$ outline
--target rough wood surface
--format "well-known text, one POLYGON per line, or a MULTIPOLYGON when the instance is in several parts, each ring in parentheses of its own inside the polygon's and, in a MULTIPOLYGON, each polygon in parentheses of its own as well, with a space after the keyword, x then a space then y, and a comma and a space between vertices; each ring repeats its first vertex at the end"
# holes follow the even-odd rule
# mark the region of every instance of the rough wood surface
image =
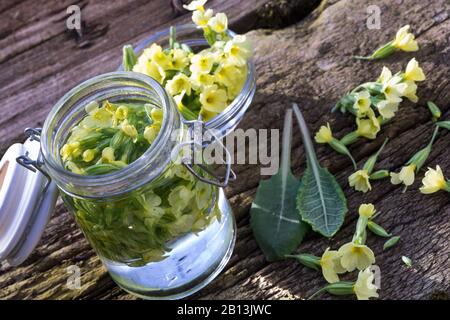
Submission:
MULTIPOLYGON (((430 2, 415 0, 392 1, 378 0, 370 2, 381 7, 381 30, 370 30, 366 28, 367 2, 355 0, 330 1, 322 13, 317 10, 296 24, 281 30, 258 30, 247 33, 254 43, 258 90, 252 106, 240 126, 244 128, 280 128, 285 110, 293 100, 299 102, 312 131, 329 120, 337 136, 341 136, 354 128, 350 117, 329 113, 331 105, 344 93, 358 84, 376 78, 384 64, 397 71, 404 68, 411 57, 415 56, 423 66, 429 79, 419 86, 420 102, 416 105, 404 103, 394 121, 386 125, 376 141, 361 141, 351 146, 351 151, 360 164, 380 146, 385 137, 391 137, 390 142, 380 157, 379 167, 397 171, 415 151, 426 144, 434 127, 424 103, 431 99, 441 106, 444 119, 450 119, 449 60, 450 3, 444 0, 430 2), (352 60, 351 55, 367 54, 381 43, 388 41, 398 28, 409 23, 418 37, 422 49, 414 54, 398 54, 384 61, 371 63, 352 60)), ((127 42, 134 42, 160 26, 175 21, 171 9, 164 1, 154 1, 90 2, 85 2, 86 21, 94 30, 107 32, 94 40, 90 47, 82 49, 64 32, 64 24, 54 22, 61 20, 69 2, 59 1, 36 14, 31 14, 25 9, 32 1, 23 1, 14 6, 1 5, 0 63, 3 71, 0 75, 2 111, 0 122, 0 155, 11 142, 23 139, 21 133, 24 127, 39 125, 54 102, 66 91, 77 83, 96 74, 114 69, 120 59, 120 46, 127 42), (159 20, 150 19, 151 13, 157 11, 159 20)), ((300 251, 320 254, 328 246, 335 248, 350 240, 354 228, 357 207, 363 202, 373 202, 381 213, 378 221, 386 228, 403 238, 392 250, 382 251, 382 240, 369 236, 368 243, 375 251, 382 278, 381 299, 411 299, 448 298, 450 294, 450 199, 448 194, 422 195, 417 191, 422 174, 406 193, 384 181, 375 183, 373 191, 365 195, 348 188, 347 177, 353 172, 349 160, 320 145, 317 149, 320 162, 336 174, 349 200, 350 212, 342 229, 334 239, 328 240, 311 233, 300 247, 300 251), (413 269, 406 268, 400 258, 404 254, 414 261, 413 269)), ((113 283, 63 206, 59 204, 40 244, 33 254, 20 268, 0 267, 0 298, 74 299, 107 298, 132 299, 113 283), (80 266, 82 273, 82 289, 70 291, 66 285, 68 274, 66 268, 74 264, 80 266)), ((318 273, 302 267, 293 261, 267 263, 255 242, 248 224, 248 210, 260 179, 258 166, 235 166, 239 179, 226 192, 234 208, 238 224, 238 240, 234 254, 226 269, 214 282, 193 297, 205 299, 258 299, 301 298, 309 295, 325 283, 318 273)), ((280 8, 284 1, 226 1, 217 5, 232 16, 249 3, 243 18, 234 20, 242 32, 265 24, 266 19, 252 18, 252 22, 245 22, 246 17, 263 17, 270 15, 271 5, 280 8), (258 10, 269 10, 262 16, 258 10)), ((450 132, 443 130, 439 135, 428 163, 432 167, 438 164, 450 175, 450 132)), ((300 138, 298 132, 294 135, 293 170, 299 177, 304 170, 304 155, 300 138)))

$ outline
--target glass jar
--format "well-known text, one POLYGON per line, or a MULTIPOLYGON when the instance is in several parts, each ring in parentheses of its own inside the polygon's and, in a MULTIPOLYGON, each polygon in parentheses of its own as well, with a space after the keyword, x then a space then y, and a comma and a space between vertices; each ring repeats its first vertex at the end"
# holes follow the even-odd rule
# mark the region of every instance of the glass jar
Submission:
MULTIPOLYGON (((251 59, 247 65, 247 77, 243 87, 240 93, 228 107, 216 117, 210 120, 205 123, 205 129, 213 131, 218 138, 223 137, 235 129, 239 123, 252 102, 256 89, 255 67, 251 59)), ((188 45, 194 52, 198 52, 209 46, 203 35, 203 30, 199 28, 194 24, 184 24, 175 27, 176 39, 178 43, 188 45)), ((170 27, 150 36, 142 41, 136 46, 135 51, 138 57, 142 53, 144 49, 155 43, 164 48, 168 48, 170 39, 170 27)), ((237 35, 232 31, 227 29, 227 34, 231 37, 237 35)), ((119 70, 123 68, 121 66, 119 70)))
POLYGON ((185 143, 189 136, 190 128, 186 122, 181 119, 173 101, 156 81, 144 75, 130 72, 115 72, 95 77, 75 87, 57 102, 46 119, 41 134, 42 168, 58 186, 65 204, 116 283, 128 292, 144 298, 154 299, 181 298, 191 294, 208 284, 224 267, 231 255, 235 240, 235 221, 229 205, 221 188, 205 182, 212 177, 198 167, 187 167, 174 161, 173 155, 179 145, 185 143), (77 175, 65 169, 59 154, 73 127, 86 115, 85 106, 92 101, 107 101, 113 102, 130 101, 150 104, 161 109, 164 115, 159 133, 154 142, 142 156, 124 168, 109 174, 93 176, 77 175), (194 176, 187 168, 193 169, 194 176))

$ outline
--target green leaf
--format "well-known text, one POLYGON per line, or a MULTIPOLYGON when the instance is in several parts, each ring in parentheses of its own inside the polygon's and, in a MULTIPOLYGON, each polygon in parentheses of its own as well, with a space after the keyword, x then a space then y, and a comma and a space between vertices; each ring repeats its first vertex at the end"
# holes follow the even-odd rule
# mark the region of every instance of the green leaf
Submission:
POLYGON ((285 119, 283 137, 283 149, 280 169, 278 173, 266 181, 261 181, 257 191, 256 197, 252 205, 250 212, 251 216, 250 223, 254 235, 259 246, 265 255, 268 261, 272 261, 282 259, 296 249, 303 239, 308 230, 308 225, 301 221, 296 210, 295 198, 301 183, 292 173, 290 167, 291 146, 292 132, 292 110, 288 110, 285 119))
POLYGON ((313 230, 327 237, 333 236, 340 228, 343 224, 346 212, 348 211, 346 199, 340 186, 333 175, 320 166, 316 157, 313 145, 311 141, 310 134, 304 119, 297 105, 293 104, 293 109, 300 127, 307 158, 307 167, 302 180, 302 188, 300 188, 297 197, 297 208, 301 216, 302 220, 310 224, 313 230))

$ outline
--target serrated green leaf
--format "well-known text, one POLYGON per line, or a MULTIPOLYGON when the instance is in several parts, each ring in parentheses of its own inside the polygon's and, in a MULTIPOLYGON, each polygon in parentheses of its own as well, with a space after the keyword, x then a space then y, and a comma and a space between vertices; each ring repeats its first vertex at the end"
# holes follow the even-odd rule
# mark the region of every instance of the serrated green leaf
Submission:
POLYGON ((344 221, 345 215, 348 210, 345 196, 340 186, 333 175, 320 166, 316 157, 308 129, 304 119, 297 105, 293 104, 293 109, 297 118, 302 134, 303 141, 307 158, 307 167, 302 180, 302 187, 299 191, 297 197, 297 208, 303 221, 311 225, 313 230, 327 237, 333 236, 340 228, 344 221))
POLYGON ((271 261, 282 259, 296 249, 303 239, 308 230, 308 225, 301 221, 296 209, 295 197, 301 184, 299 180, 292 174, 290 167, 290 158, 292 127, 292 112, 290 109, 286 115, 283 136, 283 152, 280 169, 278 173, 266 181, 261 181, 257 191, 256 197, 253 203, 250 211, 251 217, 250 224, 257 243, 265 255, 267 260, 271 261))

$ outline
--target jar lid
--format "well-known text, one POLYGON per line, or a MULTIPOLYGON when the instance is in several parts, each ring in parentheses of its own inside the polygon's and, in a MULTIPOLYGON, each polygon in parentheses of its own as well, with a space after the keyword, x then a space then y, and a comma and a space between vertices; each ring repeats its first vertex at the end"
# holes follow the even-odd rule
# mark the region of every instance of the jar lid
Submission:
POLYGON ((38 159, 40 152, 40 143, 30 138, 23 144, 18 143, 11 146, 6 152, 0 161, 0 261, 6 260, 11 265, 15 266, 21 264, 31 253, 39 241, 55 205, 58 193, 56 185, 50 181, 38 170, 33 171, 31 166, 27 168, 18 163, 17 158, 24 157, 31 159, 38 159))

